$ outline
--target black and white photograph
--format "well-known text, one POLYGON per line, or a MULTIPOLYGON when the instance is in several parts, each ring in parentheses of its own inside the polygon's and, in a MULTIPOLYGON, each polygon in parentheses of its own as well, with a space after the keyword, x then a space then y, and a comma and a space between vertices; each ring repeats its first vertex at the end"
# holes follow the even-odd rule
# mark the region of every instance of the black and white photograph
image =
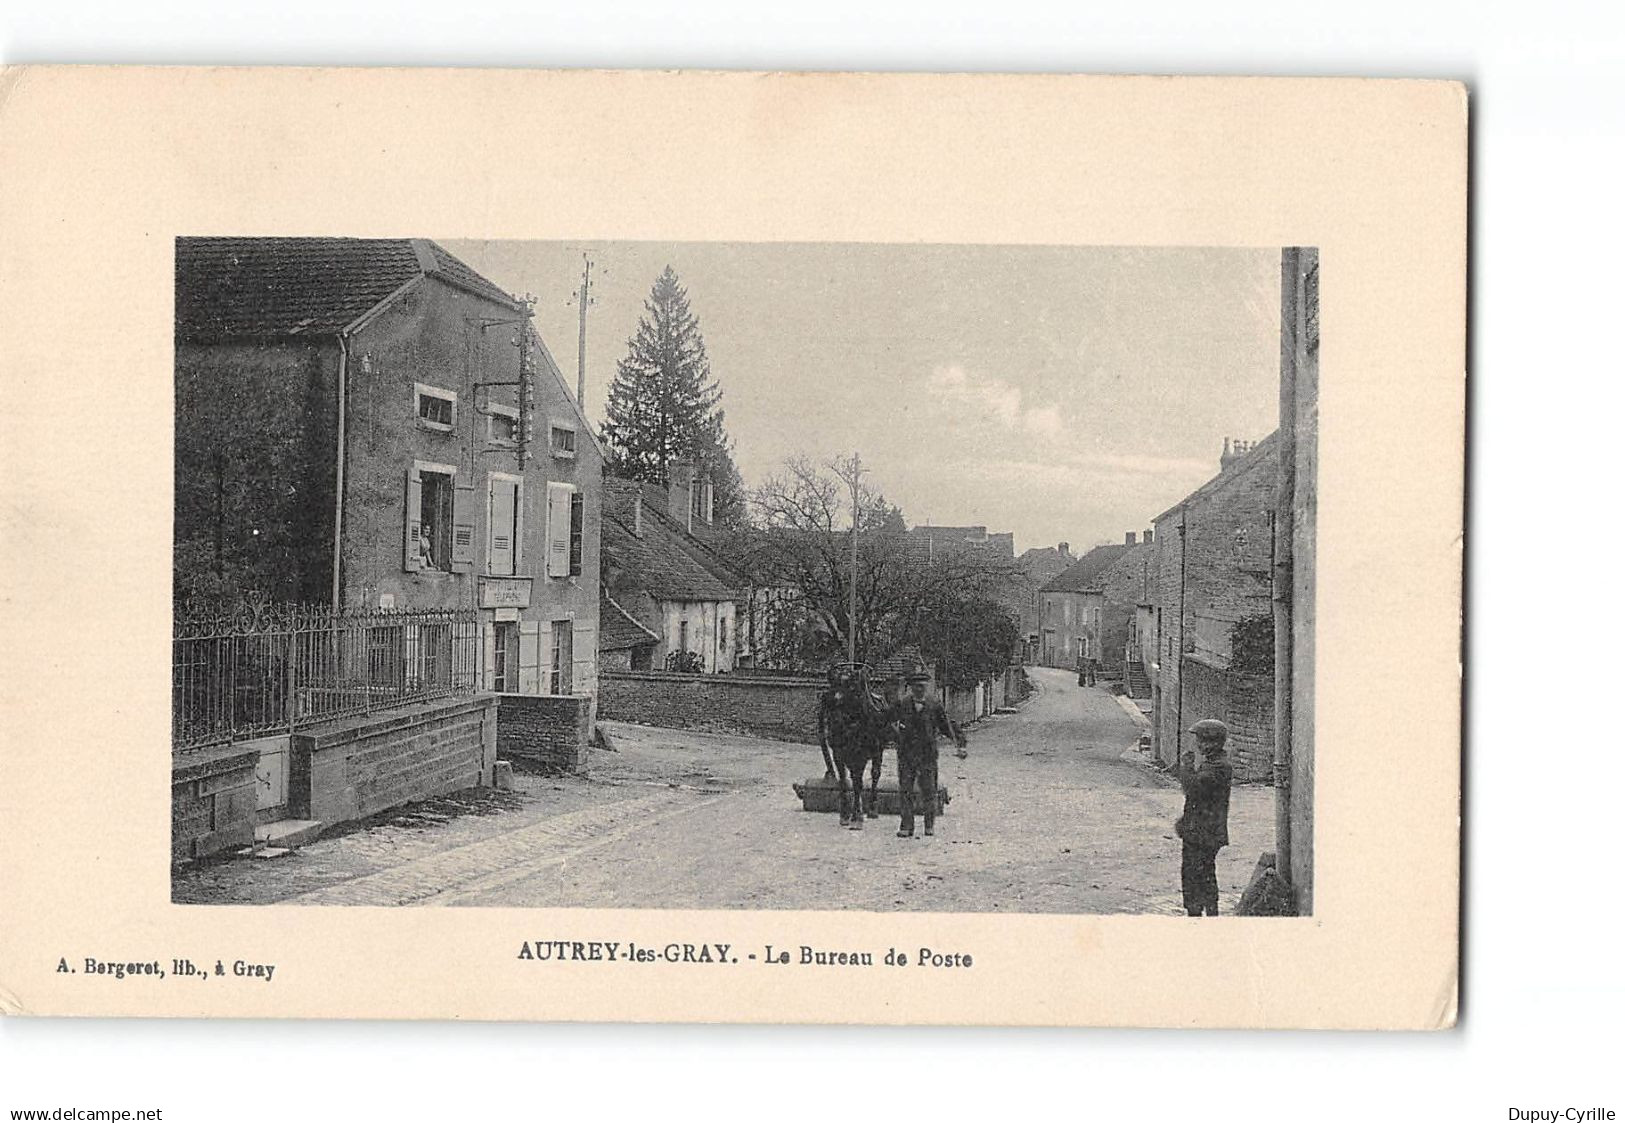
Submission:
POLYGON ((171 890, 175 904, 983 912, 1209 917, 1314 915, 1314 662, 1320 253, 1312 247, 559 241, 213 235, 175 239, 171 890))

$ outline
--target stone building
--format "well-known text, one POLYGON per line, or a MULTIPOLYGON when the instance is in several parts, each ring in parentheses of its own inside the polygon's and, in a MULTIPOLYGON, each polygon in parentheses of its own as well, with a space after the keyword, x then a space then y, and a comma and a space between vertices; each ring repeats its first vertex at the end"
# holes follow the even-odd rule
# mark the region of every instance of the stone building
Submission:
POLYGON ((1040 590, 1046 583, 1060 574, 1077 560, 1070 550, 1069 543, 1064 541, 1053 547, 1039 547, 1028 549, 1017 560, 1018 575, 1015 581, 1019 611, 1019 632, 1022 646, 1021 657, 1023 662, 1031 663, 1040 662, 1042 655, 1041 632, 1042 628, 1043 600, 1040 590))
POLYGON ((1123 551, 1099 577, 1101 619, 1098 636, 1100 667, 1111 676, 1128 675, 1128 668, 1139 666, 1137 649, 1132 655, 1127 654, 1138 646, 1136 614, 1137 606, 1147 598, 1152 584, 1154 531, 1148 529, 1142 534, 1126 532, 1123 551))
POLYGON ((738 605, 745 597, 744 582, 702 536, 711 531, 710 485, 695 479, 691 464, 673 464, 671 486, 610 478, 605 483, 607 510, 604 525, 603 583, 607 592, 625 613, 657 639, 644 660, 634 644, 629 669, 692 670, 708 673, 729 672, 735 669, 739 648, 738 605))
POLYGON ((1191 748, 1182 730, 1203 717, 1224 719, 1232 729, 1231 748, 1238 779, 1263 780, 1270 778, 1274 731, 1271 571, 1278 438, 1274 434, 1256 443, 1228 442, 1218 475, 1155 519, 1149 594, 1136 628, 1155 632, 1155 659, 1151 667, 1154 753, 1162 764, 1175 764, 1182 745, 1191 748))
POLYGON ((1125 545, 1103 545, 1095 547, 1041 587, 1042 609, 1040 628, 1040 662, 1045 666, 1073 668, 1084 659, 1101 659, 1101 630, 1104 618, 1102 582, 1106 572, 1129 548, 1125 545))
POLYGON ((524 305, 429 239, 183 238, 176 242, 176 593, 258 591, 280 601, 329 604, 340 610, 478 608, 481 621, 483 686, 500 692, 591 694, 596 686, 602 451, 524 305), (522 363, 531 398, 521 401, 522 363))

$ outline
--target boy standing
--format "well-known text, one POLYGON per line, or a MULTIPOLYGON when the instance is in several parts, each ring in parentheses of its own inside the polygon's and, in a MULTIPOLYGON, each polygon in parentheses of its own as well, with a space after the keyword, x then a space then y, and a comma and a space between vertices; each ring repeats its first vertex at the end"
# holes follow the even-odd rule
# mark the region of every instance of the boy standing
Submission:
POLYGON ((1218 916, 1218 891, 1216 873, 1217 851, 1228 844, 1227 821, 1233 770, 1224 750, 1229 731, 1222 721, 1204 718, 1187 731, 1195 737, 1202 760, 1197 764, 1195 753, 1182 756, 1179 774, 1185 797, 1183 812, 1175 824, 1176 832, 1182 840, 1182 893, 1187 915, 1194 916, 1218 916))

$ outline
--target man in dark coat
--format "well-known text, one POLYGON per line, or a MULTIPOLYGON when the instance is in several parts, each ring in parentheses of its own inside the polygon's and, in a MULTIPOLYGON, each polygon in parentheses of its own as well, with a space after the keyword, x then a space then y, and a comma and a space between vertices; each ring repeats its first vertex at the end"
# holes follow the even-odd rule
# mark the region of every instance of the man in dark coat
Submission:
POLYGON ((1217 850, 1229 844, 1227 824, 1233 770, 1224 750, 1229 731, 1222 721, 1205 719, 1196 723, 1188 732, 1194 736, 1202 759, 1198 764, 1195 754, 1186 754, 1181 758, 1179 774, 1185 797, 1183 812, 1175 824, 1176 832, 1182 840, 1182 892, 1185 909, 1190 916, 1218 916, 1218 890, 1216 874, 1217 850))
POLYGON ((901 820, 898 838, 914 837, 914 790, 917 782, 923 803, 924 835, 934 835, 934 820, 937 808, 938 751, 935 738, 938 732, 952 738, 963 754, 966 742, 963 734, 948 720, 940 702, 926 694, 929 675, 918 673, 909 676, 910 693, 893 707, 890 720, 898 730, 898 779, 901 807, 901 820))

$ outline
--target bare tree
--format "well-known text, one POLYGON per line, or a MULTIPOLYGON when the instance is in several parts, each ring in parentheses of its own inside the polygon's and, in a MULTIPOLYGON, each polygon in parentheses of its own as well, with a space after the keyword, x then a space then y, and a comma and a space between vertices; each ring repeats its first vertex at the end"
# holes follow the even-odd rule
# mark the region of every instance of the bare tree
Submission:
MULTIPOLYGON (((906 644, 920 644, 928 657, 941 657, 942 638, 952 633, 955 613, 971 602, 987 602, 1019 574, 1013 562, 972 548, 931 550, 924 540, 909 534, 901 511, 860 480, 857 487, 857 561, 853 612, 852 513, 851 477, 841 478, 849 464, 819 464, 797 457, 751 494, 752 526, 735 534, 729 552, 753 586, 751 627, 764 663, 805 667, 842 656, 850 635, 860 661, 872 662, 906 644)), ((997 633, 979 625, 977 636, 997 633)))

